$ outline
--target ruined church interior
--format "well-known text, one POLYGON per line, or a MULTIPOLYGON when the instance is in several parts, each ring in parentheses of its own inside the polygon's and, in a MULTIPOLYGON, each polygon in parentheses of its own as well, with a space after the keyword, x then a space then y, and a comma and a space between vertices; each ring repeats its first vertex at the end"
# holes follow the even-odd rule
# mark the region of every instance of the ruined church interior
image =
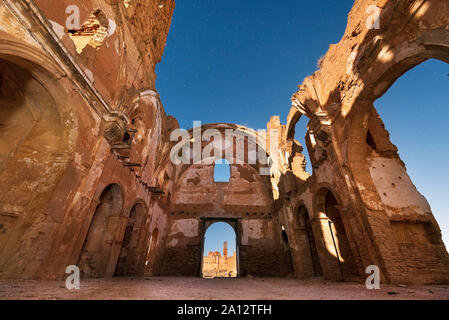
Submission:
MULTIPOLYGON (((449 2, 445 0, 355 0, 347 17, 347 26, 338 43, 330 44, 314 74, 296 81, 286 118, 278 116, 281 106, 274 106, 264 128, 256 129, 236 123, 206 123, 181 130, 175 109, 165 109, 156 86, 156 66, 162 61, 175 9, 175 0, 1 0, 0 13, 0 299, 49 298, 161 299, 197 297, 179 288, 206 288, 212 298, 214 285, 244 289, 257 281, 246 297, 271 299, 296 297, 289 289, 307 282, 313 292, 314 280, 334 286, 334 296, 339 296, 338 288, 347 286, 366 298, 387 291, 366 290, 367 268, 376 267, 381 287, 415 286, 427 295, 431 285, 440 298, 449 300, 449 257, 439 224, 429 203, 409 176, 405 162, 374 105, 404 73, 431 59, 449 64, 449 2), (222 241, 223 252, 205 252, 205 233, 216 223, 225 223, 235 232, 235 248, 229 249, 222 241), (227 161, 229 174, 227 181, 215 181, 216 160, 227 161), (70 269, 79 272, 81 290, 68 290, 65 285, 70 269), (366 28, 366 22, 372 13, 365 8, 374 6, 380 9, 379 28, 366 28), (304 142, 296 140, 298 123, 305 123, 304 142), (75 8, 79 8, 80 26, 76 26, 75 8)), ((219 297, 231 299, 235 296, 222 290, 219 297)))

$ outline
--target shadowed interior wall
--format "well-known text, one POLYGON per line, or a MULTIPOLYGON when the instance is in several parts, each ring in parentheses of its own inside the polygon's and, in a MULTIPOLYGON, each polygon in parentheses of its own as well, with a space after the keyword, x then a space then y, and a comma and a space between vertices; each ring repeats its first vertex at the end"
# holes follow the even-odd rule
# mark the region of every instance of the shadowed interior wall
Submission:
POLYGON ((113 275, 116 267, 118 257, 114 255, 114 250, 121 241, 121 216, 123 203, 122 192, 118 185, 110 185, 102 193, 87 235, 81 254, 78 265, 82 276, 91 278, 109 276, 113 275))
MULTIPOLYGON (((69 153, 70 140, 66 134, 70 126, 63 123, 63 118, 60 113, 64 107, 58 104, 52 95, 53 90, 62 90, 45 71, 29 61, 0 54, 0 253, 0 276, 6 272, 32 274, 37 271, 46 253, 46 247, 34 248, 45 234, 38 227, 39 223, 47 224, 47 229, 51 224, 43 215, 67 164, 66 158, 69 153), (27 251, 28 260, 22 255, 27 251)), ((76 133, 71 136, 76 139, 76 133)))
POLYGON ((355 265, 354 260, 345 229, 340 213, 337 207, 338 205, 337 201, 331 192, 327 193, 325 207, 325 212, 329 220, 329 230, 337 257, 336 258, 338 262, 342 278, 346 278, 357 277, 358 273, 355 265))
POLYGON ((139 203, 134 206, 131 211, 126 228, 118 262, 115 272, 115 276, 134 276, 143 275, 144 271, 145 244, 146 236, 145 231, 146 213, 145 206, 139 203))

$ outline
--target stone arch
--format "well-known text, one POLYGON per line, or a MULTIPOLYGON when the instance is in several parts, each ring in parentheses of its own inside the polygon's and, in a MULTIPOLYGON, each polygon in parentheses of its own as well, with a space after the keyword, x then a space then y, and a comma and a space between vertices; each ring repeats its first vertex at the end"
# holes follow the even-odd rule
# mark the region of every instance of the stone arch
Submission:
POLYGON ((290 110, 289 115, 288 113, 286 127, 284 140, 286 141, 290 141, 294 139, 295 135, 295 129, 298 122, 305 116, 310 119, 311 118, 307 115, 302 113, 297 107, 293 106, 290 110))
POLYGON ((285 252, 284 256, 286 257, 287 261, 286 265, 288 266, 288 274, 293 274, 294 270, 294 264, 292 252, 291 247, 292 240, 290 239, 286 229, 285 230, 285 226, 281 226, 280 239, 280 243, 281 245, 280 250, 284 251, 285 252))
POLYGON ((233 229, 236 234, 237 237, 238 233, 238 225, 237 220, 233 219, 219 218, 213 218, 209 219, 205 219, 204 226, 204 235, 210 227, 216 223, 222 222, 227 224, 233 229))
MULTIPOLYGON (((373 118, 373 102, 385 93, 392 84, 403 74, 415 66, 431 58, 448 62, 449 34, 447 27, 446 3, 440 1, 424 2, 387 1, 381 10, 380 29, 354 28, 365 14, 363 6, 353 6, 344 36, 338 44, 330 47, 317 72, 305 79, 293 97, 293 107, 311 110, 312 120, 311 126, 313 130, 323 128, 327 136, 322 155, 324 166, 326 161, 334 167, 328 173, 339 176, 344 184, 339 184, 338 191, 344 194, 344 207, 340 208, 345 225, 350 226, 351 244, 361 276, 365 266, 375 264, 382 268, 382 274, 385 280, 397 283, 409 281, 404 271, 421 274, 417 282, 439 282, 444 278, 447 283, 447 255, 443 246, 438 246, 432 236, 432 246, 424 246, 422 240, 411 250, 418 254, 402 254, 409 249, 397 245, 394 229, 398 225, 395 219, 412 221, 423 219, 422 215, 414 215, 415 208, 408 205, 413 201, 404 201, 406 206, 391 206, 377 187, 382 174, 377 174, 377 179, 371 175, 372 163, 367 157, 370 148, 382 151, 383 155, 394 160, 395 169, 405 169, 388 137, 373 134, 374 129, 381 127, 380 122, 370 123, 373 118), (398 265, 407 266, 402 270, 397 269, 398 265), (433 268, 423 268, 416 265, 425 265, 433 268)), ((316 172, 315 181, 329 180, 324 172, 316 172)), ((322 265, 325 274, 333 273, 327 266, 332 264, 331 258, 322 265)), ((326 218, 314 212, 321 226, 325 228, 326 218)))
POLYGON ((404 53, 407 44, 402 43, 391 49, 392 57, 401 56, 401 59, 397 59, 392 63, 387 65, 377 79, 375 80, 371 89, 374 98, 376 99, 383 95, 393 84, 395 81, 408 71, 421 63, 429 59, 436 59, 444 62, 449 63, 449 30, 437 29, 426 31, 417 36, 414 46, 407 48, 408 52, 404 53))
POLYGON ((80 256, 78 265, 82 276, 95 278, 113 275, 116 268, 118 254, 114 254, 117 243, 121 244, 121 223, 124 197, 121 187, 117 184, 111 184, 104 189, 99 198, 88 232, 86 236, 80 256))
POLYGON ((147 210, 145 204, 141 201, 137 201, 130 210, 121 248, 120 253, 115 272, 115 276, 131 276, 142 275, 144 271, 145 245, 147 235, 145 230, 147 214, 147 210))
MULTIPOLYGON (((38 271, 42 259, 32 259, 36 252, 35 247, 20 240, 25 237, 36 239, 45 236, 40 231, 49 220, 45 221, 44 216, 54 193, 68 166, 78 138, 77 118, 67 92, 59 78, 61 71, 57 66, 38 50, 0 32, 0 195, 0 263, 1 275, 5 277, 21 269, 23 274, 32 275, 38 271), (34 261, 19 268, 20 256, 28 256, 34 261)), ((51 221, 61 221, 51 211, 48 215, 51 221)))
MULTIPOLYGON (((435 59, 449 63, 449 31, 436 29, 427 31, 418 36, 407 55, 388 64, 379 67, 381 71, 376 79, 367 88, 356 101, 345 122, 345 130, 348 143, 346 154, 353 179, 357 188, 357 194, 361 199, 365 210, 369 213, 383 214, 384 218, 382 233, 375 236, 388 242, 388 246, 378 240, 378 248, 383 251, 383 258, 386 264, 409 263, 409 270, 413 270, 416 259, 422 259, 439 266, 432 270, 428 269, 428 273, 421 273, 421 278, 428 282, 441 281, 441 274, 445 274, 449 260, 447 252, 441 239, 441 231, 432 213, 428 202, 417 189, 408 175, 404 164, 400 158, 397 147, 393 145, 374 106, 374 102, 386 93, 389 89, 402 75, 422 63, 430 59, 435 59), (420 239, 419 249, 410 249, 411 238, 420 239), (385 258, 392 250, 401 254, 397 257, 385 258), (386 181, 393 183, 394 188, 384 189, 386 181), (388 199, 399 198, 398 204, 392 205, 388 199), (394 176, 389 174, 387 179, 383 179, 383 172, 394 172, 394 176), (407 237, 406 234, 415 234, 415 237, 407 237), (397 178, 399 182, 395 181, 389 181, 397 178), (400 194, 407 194, 406 198, 400 194)), ((379 232, 380 228, 377 221, 370 221, 368 228, 372 233, 379 232)), ((392 56, 401 57, 400 52, 405 45, 401 44, 392 48, 392 56)), ((402 275, 391 270, 391 278, 401 279, 402 275)))
MULTIPOLYGON (((449 63, 449 35, 449 31, 437 29, 426 31, 417 37, 417 43, 412 51, 401 59, 394 62, 389 65, 378 67, 382 69, 380 74, 364 92, 354 105, 347 117, 345 130, 347 134, 349 142, 347 152, 347 158, 357 181, 370 181, 366 175, 366 165, 364 165, 367 145, 370 140, 369 135, 369 123, 373 110, 374 101, 381 97, 403 74, 425 61, 433 58, 444 62, 449 63), (364 140, 359 138, 364 136, 364 140)), ((392 56, 398 56, 402 48, 406 45, 397 45, 392 51, 392 56)))
POLYGON ((9 60, 18 64, 25 68, 33 71, 33 76, 40 77, 59 78, 63 76, 64 72, 59 65, 54 62, 51 58, 40 50, 0 30, 0 55, 2 59, 9 60))
POLYGON ((321 230, 322 250, 320 259, 324 275, 333 279, 352 279, 358 277, 358 271, 350 244, 344 220, 342 216, 340 202, 334 192, 329 188, 323 187, 316 192, 314 199, 314 210, 319 223, 319 227, 321 230))
POLYGON ((292 106, 288 115, 285 132, 282 138, 285 148, 288 153, 288 162, 293 174, 302 181, 306 181, 311 176, 311 172, 307 171, 307 165, 313 166, 311 154, 313 154, 314 144, 313 132, 308 127, 310 122, 311 116, 306 113, 306 112, 295 105, 299 103, 294 100, 294 106, 292 106), (301 136, 300 141, 296 140, 295 137, 299 123, 303 119, 309 120, 304 129, 301 125, 302 130, 301 134, 305 131, 304 136, 301 136))

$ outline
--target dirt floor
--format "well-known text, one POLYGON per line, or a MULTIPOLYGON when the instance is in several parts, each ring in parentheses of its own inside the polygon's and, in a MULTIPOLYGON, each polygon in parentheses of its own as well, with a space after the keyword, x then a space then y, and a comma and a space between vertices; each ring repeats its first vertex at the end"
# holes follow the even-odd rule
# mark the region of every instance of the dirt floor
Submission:
POLYGON ((0 281, 0 300, 13 299, 99 299, 166 300, 274 300, 278 299, 295 300, 324 299, 328 300, 341 299, 387 299, 391 300, 402 299, 432 299, 449 300, 449 286, 438 285, 426 286, 383 285, 380 290, 367 290, 364 285, 356 283, 349 283, 329 282, 318 278, 305 280, 294 279, 252 278, 228 279, 170 278, 112 278, 114 279, 81 280, 81 290, 68 290, 65 286, 65 281, 0 281))

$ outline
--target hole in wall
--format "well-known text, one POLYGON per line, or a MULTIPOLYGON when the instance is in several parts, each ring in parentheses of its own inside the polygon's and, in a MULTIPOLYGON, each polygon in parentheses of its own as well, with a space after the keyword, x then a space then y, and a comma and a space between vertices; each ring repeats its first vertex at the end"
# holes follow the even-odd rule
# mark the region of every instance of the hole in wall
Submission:
POLYGON ((307 147, 306 140, 306 135, 308 134, 308 130, 307 125, 309 120, 306 116, 302 116, 298 121, 296 124, 295 129, 295 134, 294 136, 295 140, 299 142, 302 147, 302 149, 301 153, 303 154, 304 158, 302 165, 304 170, 308 173, 310 174, 313 172, 312 165, 310 159, 309 151, 307 147))
POLYGON ((69 30, 69 35, 74 43, 77 53, 81 54, 88 45, 96 49, 101 45, 108 35, 109 21, 108 19, 102 11, 98 9, 93 12, 86 22, 81 26, 79 30, 69 30))
POLYGON ((228 161, 224 159, 220 159, 222 160, 217 160, 214 165, 214 181, 217 182, 229 182, 230 180, 231 173, 231 169, 230 165, 228 161))

